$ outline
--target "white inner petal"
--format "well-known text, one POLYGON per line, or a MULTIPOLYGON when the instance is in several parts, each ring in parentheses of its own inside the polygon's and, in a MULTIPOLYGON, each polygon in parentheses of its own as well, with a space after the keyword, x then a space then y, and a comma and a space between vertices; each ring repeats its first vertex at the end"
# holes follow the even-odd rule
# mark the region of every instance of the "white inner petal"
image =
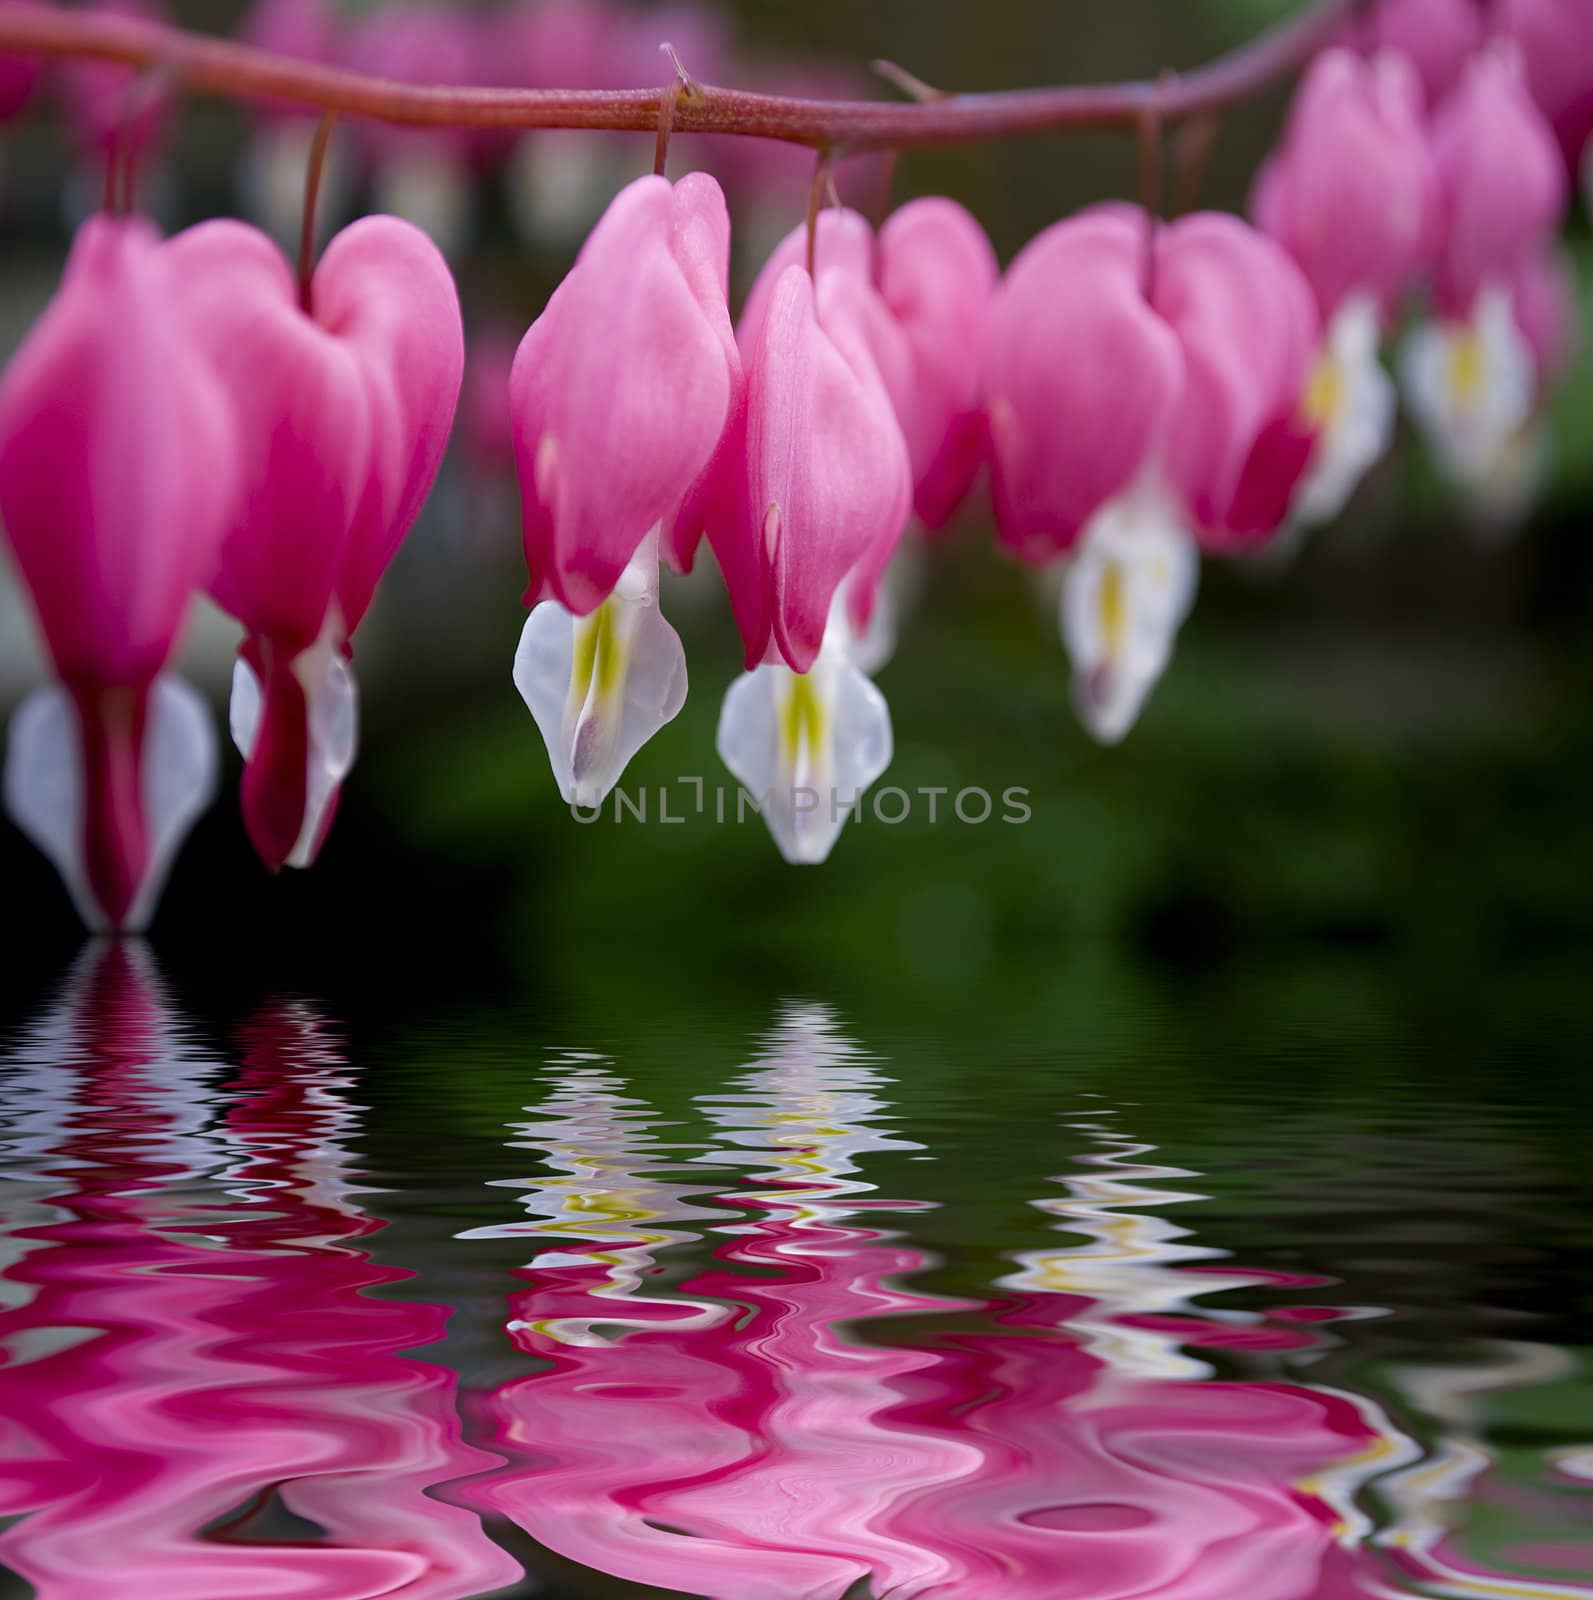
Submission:
MULTIPOLYGON (((50 684, 32 693, 14 713, 9 727, 3 785, 6 813, 58 870, 86 926, 104 932, 108 922, 89 885, 85 859, 83 762, 78 716, 70 694, 58 684, 50 684)), ((146 719, 142 771, 142 791, 149 852, 146 872, 126 919, 126 930, 135 933, 148 925, 181 845, 217 791, 218 761, 212 718, 202 698, 182 680, 166 675, 152 685, 146 719)))
POLYGON ((1089 524, 1064 574, 1060 619, 1062 636, 1074 667, 1075 702, 1085 727, 1101 743, 1117 743, 1127 734, 1168 662, 1177 632, 1191 608, 1199 581, 1199 549, 1171 500, 1152 482, 1105 506, 1089 524))
POLYGON ((688 692, 684 647, 658 606, 658 536, 656 528, 645 540, 607 600, 588 616, 580 619, 553 600, 535 606, 523 628, 512 676, 544 739, 559 791, 568 803, 585 808, 600 806, 643 745, 679 714, 688 692))
POLYGON ((1428 436, 1444 466, 1465 490, 1484 490, 1501 463, 1502 455, 1531 420, 1537 378, 1533 351, 1517 325, 1509 292, 1494 287, 1481 293, 1468 323, 1430 322, 1415 330, 1407 343, 1401 366, 1402 387, 1413 418, 1428 436))
MULTIPOLYGON (((358 742, 358 698, 356 681, 338 642, 342 636, 341 622, 332 615, 316 644, 297 658, 292 667, 306 698, 308 741, 304 821, 286 865, 301 870, 312 864, 326 823, 328 810, 354 764, 358 742)), ((228 722, 234 743, 246 761, 252 759, 263 711, 262 688, 253 669, 241 656, 235 661, 228 722)))
POLYGON ((1329 327, 1306 398, 1305 417, 1320 429, 1319 441, 1310 467, 1295 500, 1294 515, 1302 524, 1317 525, 1336 519, 1370 468, 1384 455, 1393 440, 1396 410, 1396 388, 1379 360, 1380 324, 1376 302, 1366 296, 1347 300, 1329 327))
POLYGON ((853 659, 856 642, 846 621, 844 599, 839 595, 828 620, 823 646, 810 672, 799 676, 783 663, 765 664, 737 679, 725 697, 716 740, 719 756, 749 795, 761 803, 764 819, 784 859, 795 864, 817 864, 827 860, 861 795, 888 769, 893 753, 892 727, 885 699, 853 659))

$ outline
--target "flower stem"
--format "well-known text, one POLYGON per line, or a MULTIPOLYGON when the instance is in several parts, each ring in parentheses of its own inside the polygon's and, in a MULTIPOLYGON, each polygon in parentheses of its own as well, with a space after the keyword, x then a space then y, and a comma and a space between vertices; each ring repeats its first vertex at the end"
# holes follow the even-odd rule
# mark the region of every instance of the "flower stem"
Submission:
MULTIPOLYGON (((697 83, 675 108, 674 130, 680 132, 737 134, 849 151, 956 143, 1073 129, 1134 126, 1152 101, 1168 122, 1212 111, 1250 97, 1296 71, 1335 38, 1362 0, 1314 0, 1297 15, 1241 48, 1181 77, 1166 97, 1155 81, 947 96, 926 102, 825 101, 779 97, 697 83)), ((282 56, 242 43, 129 17, 52 7, 0 6, 0 50, 107 61, 155 69, 190 91, 239 99, 270 99, 408 126, 501 129, 561 128, 657 131, 664 100, 676 87, 646 90, 526 90, 410 85, 282 56)))
POLYGON ((323 114, 315 134, 307 164, 305 194, 298 265, 300 304, 306 314, 311 314, 314 272, 316 263, 316 229, 318 204, 330 142, 339 114, 334 110, 323 114))

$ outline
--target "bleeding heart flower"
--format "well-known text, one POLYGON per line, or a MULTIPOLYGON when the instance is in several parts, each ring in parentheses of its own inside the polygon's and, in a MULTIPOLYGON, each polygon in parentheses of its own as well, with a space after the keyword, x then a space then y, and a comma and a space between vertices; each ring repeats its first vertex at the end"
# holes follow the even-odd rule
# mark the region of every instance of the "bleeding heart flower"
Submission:
POLYGON ((910 513, 913 468, 877 353, 885 355, 903 388, 912 350, 869 277, 872 238, 861 218, 842 212, 821 220, 817 285, 782 245, 753 289, 738 334, 749 369, 746 407, 735 420, 714 476, 707 525, 745 642, 747 674, 727 694, 717 735, 720 758, 756 796, 783 855, 794 863, 826 860, 858 798, 889 764, 893 738, 886 703, 864 674, 884 662, 879 640, 888 622, 877 602, 880 583, 910 513))
POLYGON ((180 842, 215 790, 214 736, 198 696, 165 672, 195 587, 209 580, 237 497, 238 455, 230 409, 194 334, 185 284, 146 223, 96 217, 81 228, 57 296, 12 361, 0 386, 0 513, 59 681, 26 701, 12 722, 5 774, 6 810, 57 867, 90 927, 137 929, 146 924, 180 842))
POLYGON ((1197 584, 1199 544, 1219 553, 1248 547, 1271 535, 1282 521, 1314 443, 1297 415, 1318 330, 1309 288, 1279 247, 1233 218, 1196 214, 1153 234, 1144 212, 1111 206, 1056 225, 1031 243, 1011 266, 992 311, 985 372, 998 526, 1004 544, 1021 559, 1038 564, 1072 555, 1063 585, 1062 628, 1075 664, 1075 696, 1093 735, 1110 742, 1125 735, 1163 668, 1197 584))
POLYGON ((1497 543, 1519 532, 1547 479, 1551 452, 1544 407, 1577 346, 1578 318, 1574 278, 1562 254, 1549 248, 1521 262, 1508 286, 1483 293, 1466 323, 1433 323, 1415 331, 1405 352, 1403 379, 1412 414, 1432 442, 1442 464, 1465 491, 1467 522, 1485 543, 1497 543))
POLYGON ((576 805, 599 805, 642 743, 677 714, 685 696, 685 662, 678 637, 658 611, 658 536, 708 471, 731 417, 741 408, 742 374, 726 302, 730 232, 723 195, 712 178, 694 173, 673 186, 660 176, 638 179, 617 196, 518 352, 509 387, 523 498, 530 604, 514 677, 547 743, 562 795, 576 805))
POLYGON ((912 357, 913 399, 898 402, 897 410, 909 448, 915 479, 914 508, 920 522, 931 531, 944 527, 957 512, 985 459, 987 438, 982 402, 983 353, 988 311, 1000 277, 996 256, 982 227, 963 207, 948 199, 928 198, 908 203, 887 219, 879 234, 877 282, 882 297, 906 339, 912 357))
MULTIPOLYGON (((985 457, 986 435, 981 395, 986 320, 1000 274, 994 252, 980 224, 955 201, 936 197, 912 201, 891 215, 876 237, 866 219, 848 208, 827 209, 819 216, 815 244, 815 270, 839 269, 851 273, 872 291, 859 301, 869 344, 908 446, 914 478, 914 511, 926 529, 943 529, 961 506, 985 457)), ((806 262, 807 232, 805 225, 791 232, 771 255, 749 295, 740 334, 744 348, 761 324, 774 284, 787 266, 806 262)))
MULTIPOLYGON (((171 119, 172 101, 170 90, 148 82, 140 83, 136 69, 107 61, 73 60, 63 64, 58 75, 67 119, 82 160, 107 161, 114 157, 138 166, 163 142, 171 119)), ((156 23, 169 23, 172 17, 164 0, 90 0, 80 10, 156 23)))
POLYGON ((1475 0, 1376 0, 1349 28, 1350 45, 1366 56, 1385 51, 1405 56, 1418 72, 1429 107, 1438 105, 1449 92, 1484 39, 1484 13, 1475 0))
POLYGON ((1167 448, 1168 470, 1205 549, 1220 554, 1254 550, 1281 528, 1315 447, 1315 430, 1300 408, 1321 331, 1309 287, 1289 257, 1271 239, 1231 217, 1209 213, 1186 216, 1166 230, 1156 245, 1155 304, 1177 333, 1184 355, 1184 390, 1167 448))
MULTIPOLYGON (((477 202, 474 172, 478 142, 469 129, 414 129, 361 119, 355 127, 360 150, 373 175, 378 209, 414 223, 450 256, 465 244, 474 228, 477 202)), ((478 81, 481 20, 473 8, 431 0, 404 0, 369 11, 355 24, 350 45, 350 65, 373 76, 405 83, 468 86, 478 81)))
POLYGON ((444 262, 422 233, 395 218, 361 220, 332 241, 314 276, 308 308, 301 306, 294 275, 274 243, 245 224, 223 221, 200 225, 167 245, 213 365, 225 381, 238 428, 243 494, 212 588, 213 595, 248 631, 234 675, 232 727, 246 762, 242 799, 250 839, 269 868, 309 866, 323 842, 356 746, 356 701, 348 645, 383 572, 431 488, 451 426, 462 377, 463 345, 456 291, 444 262))
POLYGON ((1537 359, 1517 316, 1517 291, 1530 264, 1542 259, 1566 207, 1569 185, 1554 134, 1529 95, 1519 55, 1513 47, 1497 45, 1480 54, 1433 122, 1433 142, 1441 188, 1443 229, 1434 282, 1434 319, 1415 330, 1405 350, 1402 377, 1409 407, 1458 485, 1487 504, 1505 461, 1504 479, 1519 481, 1517 447, 1538 399, 1537 359))
POLYGON ((1568 183, 1551 129, 1529 94, 1519 51, 1499 44, 1477 55, 1458 87, 1433 118, 1432 141, 1441 194, 1441 232, 1434 280, 1438 312, 1447 317, 1466 316, 1484 290, 1507 283, 1523 261, 1543 248, 1563 218, 1568 198, 1568 183))
POLYGON ((717 736, 717 750, 734 776, 760 804, 761 813, 784 859, 794 864, 819 864, 827 859, 864 792, 889 768, 893 752, 893 729, 885 699, 866 674, 869 665, 848 619, 845 593, 838 593, 820 652, 805 674, 796 673, 781 660, 770 661, 736 679, 724 701, 717 736))
POLYGON ((1437 180, 1428 142, 1420 81, 1406 57, 1386 51, 1366 60, 1337 49, 1319 56, 1298 92, 1283 143, 1259 176, 1252 208, 1259 226, 1288 250, 1311 284, 1326 328, 1304 403, 1319 444, 1292 509, 1303 525, 1336 518, 1369 468, 1384 454, 1392 440, 1396 409, 1395 387, 1379 361, 1380 326, 1431 258, 1437 227, 1437 180))
POLYGON ((1568 163, 1574 172, 1593 138, 1593 9, 1583 0, 1498 0, 1495 16, 1498 31, 1519 45, 1533 97, 1556 131, 1568 163))

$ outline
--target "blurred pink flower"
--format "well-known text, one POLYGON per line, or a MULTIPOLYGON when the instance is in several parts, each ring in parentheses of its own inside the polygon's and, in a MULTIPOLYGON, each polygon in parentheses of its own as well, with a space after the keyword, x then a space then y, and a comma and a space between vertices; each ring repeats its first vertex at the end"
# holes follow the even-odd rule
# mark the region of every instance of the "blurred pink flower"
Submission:
POLYGON ((1441 315, 1464 317, 1486 286, 1507 283, 1524 261, 1542 249, 1563 217, 1568 199, 1568 182, 1553 133, 1529 94, 1520 55, 1513 48, 1497 45, 1478 55, 1433 120, 1432 138, 1441 194, 1441 229, 1434 290, 1441 315))
POLYGON ((1495 15, 1497 31, 1519 44, 1534 98, 1555 129, 1569 163, 1575 168, 1593 136, 1593 9, 1583 0, 1497 0, 1495 15))
MULTIPOLYGON (((136 164, 146 161, 166 139, 172 117, 173 101, 170 89, 127 66, 97 60, 74 60, 64 63, 57 74, 68 125, 81 157, 88 159, 109 159, 114 155, 136 164)), ((83 10, 159 23, 172 21, 166 0, 87 0, 83 10)))
POLYGON ((1486 34, 1483 7, 1474 0, 1373 0, 1363 15, 1351 24, 1348 31, 1351 46, 1367 56, 1387 49, 1407 57, 1420 77, 1429 107, 1437 106, 1457 82, 1469 58, 1480 47, 1486 34))
POLYGON ((59 292, 8 367, 0 387, 0 514, 62 688, 41 691, 15 716, 6 771, 6 800, 13 815, 56 864, 92 927, 137 927, 148 918, 173 853, 213 787, 213 737, 196 698, 162 674, 172 654, 194 589, 210 580, 240 486, 238 440, 224 392, 204 357, 183 278, 145 222, 94 218, 79 231, 59 292))
POLYGON ((247 761, 241 798, 250 838, 267 867, 308 866, 321 846, 355 750, 355 707, 348 644, 384 571, 430 490, 452 425, 463 368, 463 337, 454 282, 436 250, 418 230, 391 217, 358 221, 332 241, 316 271, 306 310, 292 272, 276 245, 252 227, 229 221, 201 224, 167 246, 214 368, 226 385, 238 428, 242 475, 242 503, 228 535, 211 593, 247 630, 234 685, 233 730, 247 761))
POLYGON ((1319 56, 1296 95, 1284 139, 1259 176, 1252 205, 1257 224, 1289 251, 1312 285, 1325 322, 1354 295, 1370 296, 1382 310, 1392 310, 1426 265, 1436 241, 1437 189, 1418 80, 1406 59, 1388 52, 1366 61, 1336 49, 1319 56))
POLYGON ((1037 565, 1066 556, 1060 626, 1074 663, 1075 701, 1091 734, 1108 743, 1125 737, 1163 671, 1198 584, 1199 546, 1218 553, 1249 548, 1269 538, 1283 523, 1316 443, 1301 407, 1319 330, 1310 288, 1281 247, 1234 218, 1200 213, 1156 229, 1136 207, 1104 207, 1050 228, 1018 255, 996 296, 987 347, 986 386, 998 531, 1012 554, 1037 565))
POLYGON ((1030 243, 1009 269, 992 313, 986 383, 994 452, 998 522, 1003 540, 1021 559, 1042 562, 1068 552, 1099 509, 1151 471, 1160 471, 1203 543, 1220 551, 1256 542, 1276 531, 1310 449, 1297 415, 1318 331, 1307 284, 1278 246, 1235 219, 1210 213, 1187 217, 1147 238, 1145 216, 1130 207, 1111 207, 1056 225, 1030 243))

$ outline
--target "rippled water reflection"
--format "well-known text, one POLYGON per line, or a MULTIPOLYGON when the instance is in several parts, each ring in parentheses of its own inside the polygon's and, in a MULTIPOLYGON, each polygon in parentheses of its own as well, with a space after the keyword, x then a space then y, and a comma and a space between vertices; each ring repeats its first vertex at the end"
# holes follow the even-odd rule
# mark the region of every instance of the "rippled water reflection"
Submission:
POLYGON ((1565 1200, 1521 1111, 1456 1105, 1413 1122, 1398 1107, 1250 1093, 1156 1147, 1138 1131, 1152 1111, 1052 1062, 991 1063, 928 1087, 821 1003, 778 1003, 758 1037, 702 1042, 706 1070, 678 1083, 581 1041, 491 1037, 414 1042, 415 1063, 360 1072, 333 1018, 304 1001, 276 1002, 208 1037, 175 1011, 147 951, 96 946, 0 1066, 0 1557, 14 1587, 55 1600, 666 1595, 732 1600, 1344 1600, 1355 1595, 1593 1596, 1593 1389, 1568 1319, 1496 1304, 1500 1281, 1544 1293, 1586 1264, 1579 1223, 1539 1217, 1565 1200), (463 1123, 425 1109, 454 1094, 470 1109, 463 1123))

